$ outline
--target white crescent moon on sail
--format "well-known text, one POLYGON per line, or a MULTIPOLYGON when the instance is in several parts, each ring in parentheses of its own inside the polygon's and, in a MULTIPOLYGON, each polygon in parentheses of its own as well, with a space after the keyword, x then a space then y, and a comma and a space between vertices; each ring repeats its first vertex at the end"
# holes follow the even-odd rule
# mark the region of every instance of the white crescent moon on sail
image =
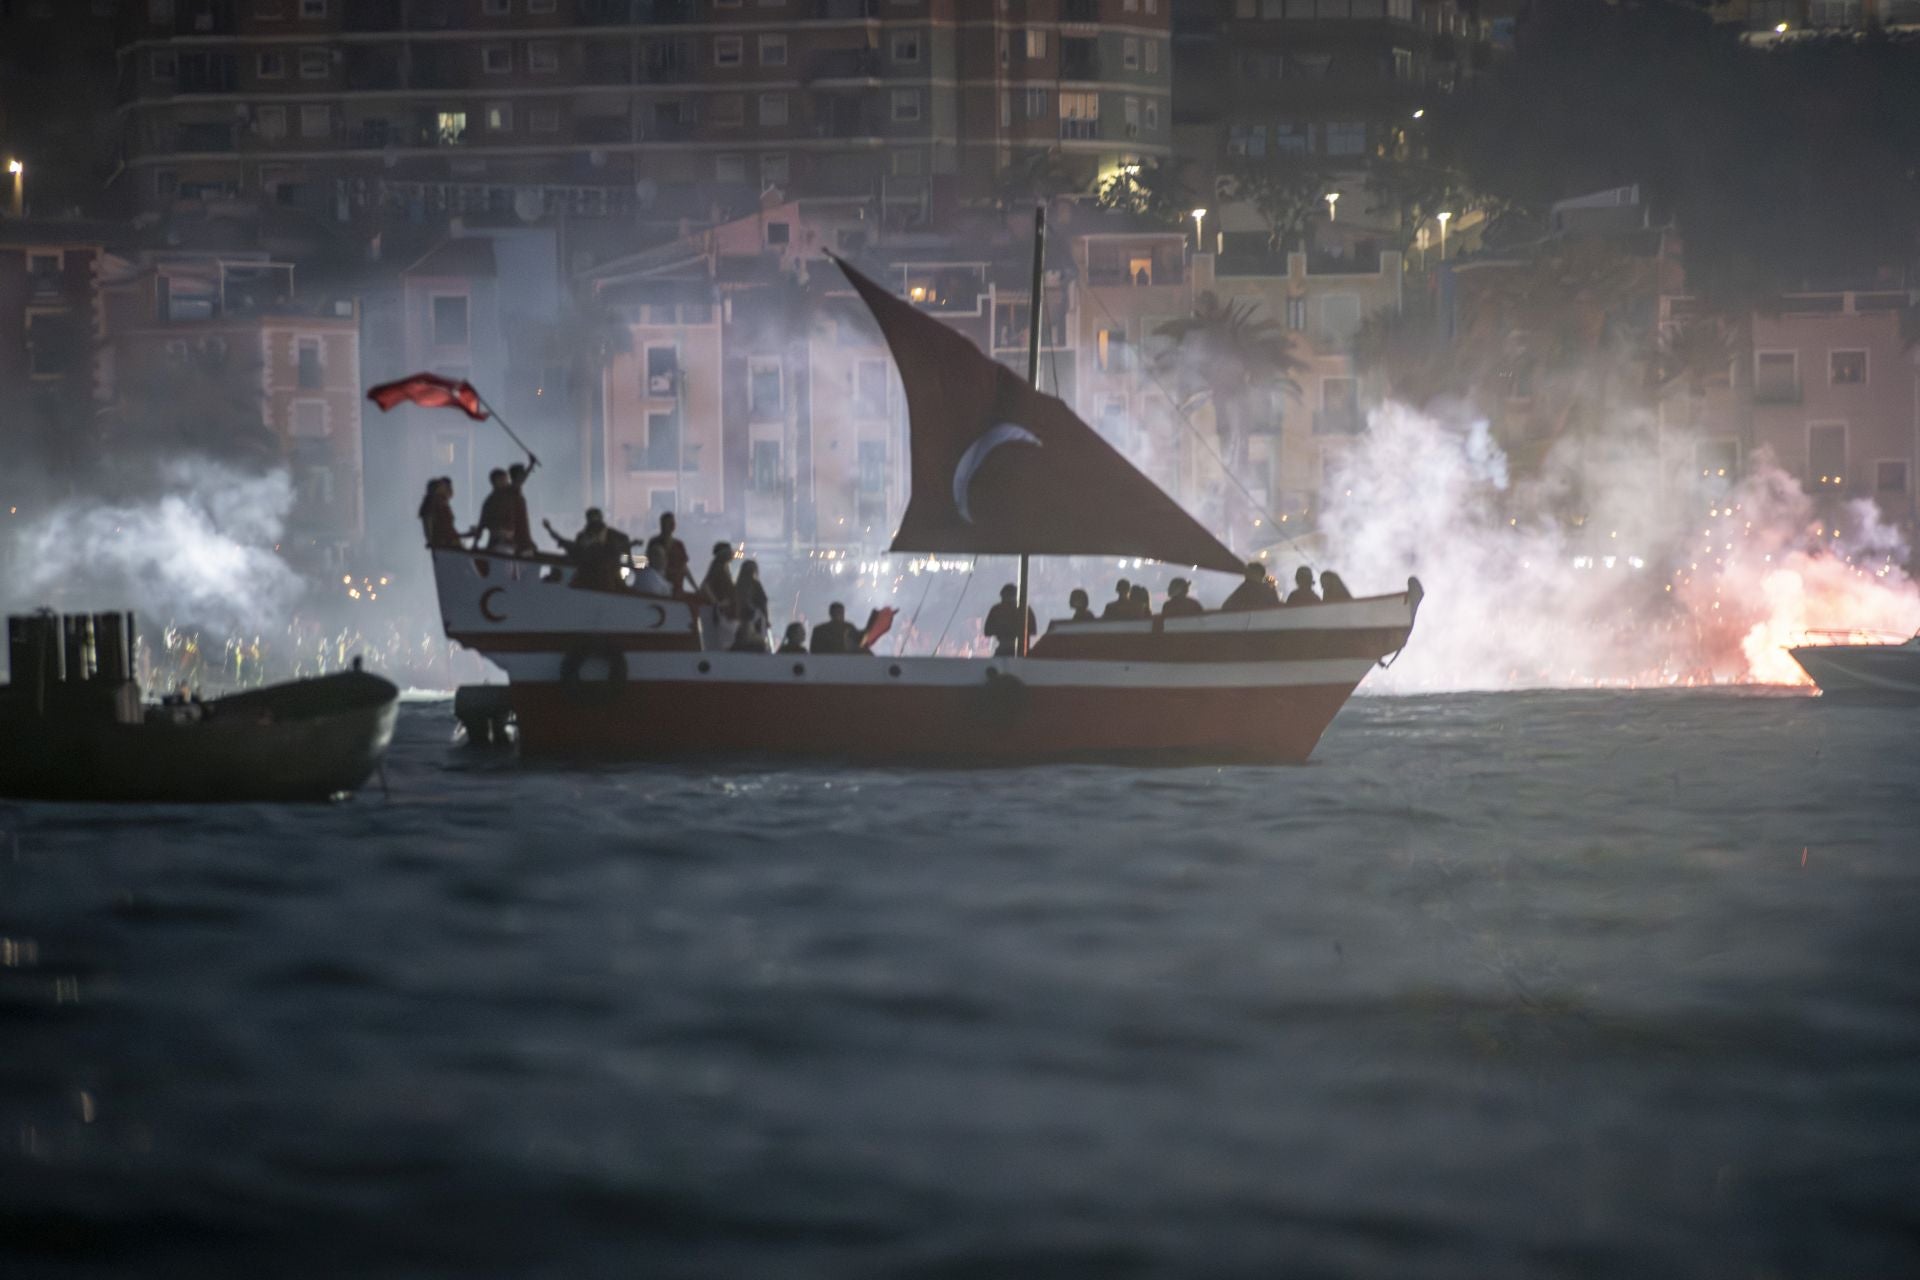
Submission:
POLYGON ((1012 423, 1002 422, 987 430, 965 450, 957 464, 953 480, 953 494, 956 508, 962 520, 969 524, 975 523, 970 513, 969 490, 975 475, 993 450, 1003 444, 1016 443, 1042 447, 1042 443, 1031 431, 1012 423))

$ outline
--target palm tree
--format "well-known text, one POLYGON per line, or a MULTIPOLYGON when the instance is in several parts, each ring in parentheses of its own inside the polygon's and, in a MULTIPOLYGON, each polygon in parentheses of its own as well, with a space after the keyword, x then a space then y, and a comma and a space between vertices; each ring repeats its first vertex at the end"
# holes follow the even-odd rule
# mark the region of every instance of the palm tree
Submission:
POLYGON ((1271 410, 1270 396, 1275 390, 1299 400, 1302 391, 1294 376, 1307 367, 1294 353, 1291 335, 1276 320, 1255 314, 1262 308, 1256 301, 1222 303, 1213 292, 1202 293, 1193 315, 1165 322, 1155 329, 1157 336, 1167 340, 1155 360, 1182 402, 1204 394, 1212 399, 1222 458, 1229 471, 1236 472, 1246 463, 1246 441, 1254 423, 1271 410))

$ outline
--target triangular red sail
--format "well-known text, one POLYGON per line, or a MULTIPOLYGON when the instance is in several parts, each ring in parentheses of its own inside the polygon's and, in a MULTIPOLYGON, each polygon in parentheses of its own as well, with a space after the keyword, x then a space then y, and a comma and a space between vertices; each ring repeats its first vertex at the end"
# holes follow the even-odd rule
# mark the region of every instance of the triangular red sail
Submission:
POLYGON ((384 413, 405 402, 428 408, 441 407, 459 408, 475 421, 486 421, 489 415, 477 392, 467 381, 456 381, 429 373, 418 373, 409 377, 370 388, 367 395, 384 413))
POLYGON ((911 498, 891 550, 1001 554, 1132 556, 1239 574, 1245 564, 1059 400, 1034 390, 1008 368, 990 359, 961 334, 911 306, 842 261, 834 258, 876 318, 901 374, 909 412, 911 498))

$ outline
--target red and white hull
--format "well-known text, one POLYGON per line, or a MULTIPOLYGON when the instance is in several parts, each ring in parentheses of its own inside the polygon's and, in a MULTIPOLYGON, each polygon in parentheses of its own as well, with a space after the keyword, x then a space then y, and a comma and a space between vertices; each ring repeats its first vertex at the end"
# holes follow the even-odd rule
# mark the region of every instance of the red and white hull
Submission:
POLYGON ((579 590, 539 580, 540 564, 484 554, 444 551, 433 554, 447 635, 482 653, 508 673, 522 750, 533 754, 651 756, 745 753, 793 757, 976 764, 1126 758, 1303 762, 1350 694, 1378 660, 1406 643, 1419 591, 1347 603, 1135 623, 1053 624, 1025 659, 756 654, 703 650, 693 609, 681 601, 579 590))

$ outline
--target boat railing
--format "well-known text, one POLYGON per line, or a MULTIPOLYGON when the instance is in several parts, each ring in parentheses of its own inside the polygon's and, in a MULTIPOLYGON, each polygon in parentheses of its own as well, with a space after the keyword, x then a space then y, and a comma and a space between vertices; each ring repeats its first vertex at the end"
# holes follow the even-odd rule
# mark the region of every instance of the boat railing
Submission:
POLYGON ((1799 633, 1799 643, 1795 647, 1813 647, 1868 644, 1903 644, 1914 638, 1902 633, 1874 629, 1854 628, 1850 629, 1808 629, 1799 633))

